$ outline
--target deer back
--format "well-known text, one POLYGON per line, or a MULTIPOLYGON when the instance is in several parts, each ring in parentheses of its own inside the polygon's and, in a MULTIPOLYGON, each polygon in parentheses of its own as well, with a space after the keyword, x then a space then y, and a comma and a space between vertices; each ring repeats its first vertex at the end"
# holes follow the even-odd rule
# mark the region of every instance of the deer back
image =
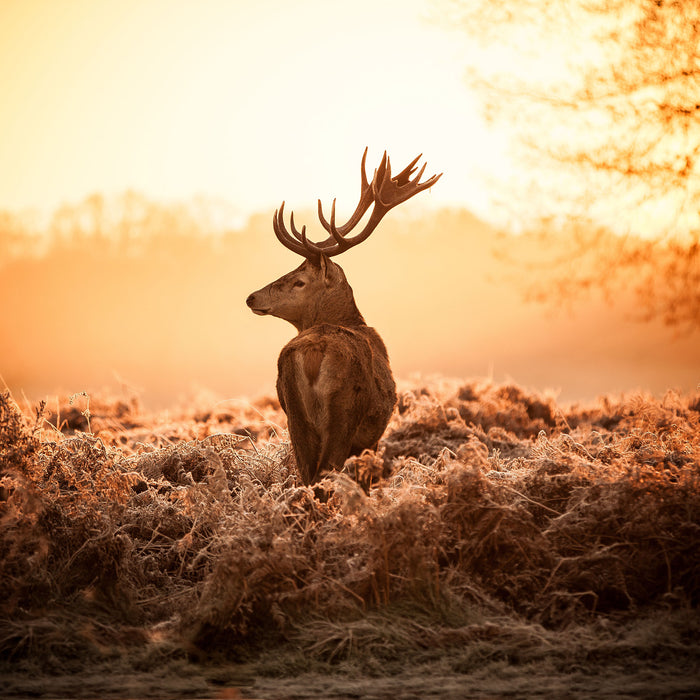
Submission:
POLYGON ((279 355, 277 390, 281 404, 287 415, 290 434, 302 480, 308 484, 318 480, 326 470, 342 467, 348 456, 360 454, 364 449, 375 448, 386 427, 396 402, 396 391, 385 345, 377 332, 365 325, 350 328, 324 323, 301 332, 284 347, 279 355))

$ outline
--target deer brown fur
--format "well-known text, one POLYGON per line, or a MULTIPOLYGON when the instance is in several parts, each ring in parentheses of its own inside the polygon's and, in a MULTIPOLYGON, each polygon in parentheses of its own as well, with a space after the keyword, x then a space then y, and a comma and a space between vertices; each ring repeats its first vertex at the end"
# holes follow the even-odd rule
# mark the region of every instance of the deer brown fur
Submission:
POLYGON ((329 259, 366 239, 389 209, 433 184, 440 175, 419 184, 425 165, 415 179, 410 179, 418 158, 392 179, 389 159, 385 155, 371 183, 367 182, 365 171, 366 150, 362 160, 362 187, 360 201, 354 214, 344 226, 335 226, 335 201, 329 222, 325 220, 319 201, 319 219, 330 235, 326 241, 314 243, 307 240, 304 227, 298 232, 291 217, 291 235, 283 223, 283 203, 273 220, 275 233, 283 244, 306 259, 299 267, 249 296, 246 303, 255 314, 277 316, 293 324, 299 333, 281 351, 278 361, 277 393, 282 407, 287 415, 290 437, 300 475, 305 484, 313 484, 329 470, 341 468, 349 456, 358 455, 365 449, 376 449, 396 404, 396 390, 385 345, 378 333, 366 324, 356 305, 352 290, 341 267, 329 259), (347 236, 372 204, 374 209, 362 232, 352 237, 347 236))

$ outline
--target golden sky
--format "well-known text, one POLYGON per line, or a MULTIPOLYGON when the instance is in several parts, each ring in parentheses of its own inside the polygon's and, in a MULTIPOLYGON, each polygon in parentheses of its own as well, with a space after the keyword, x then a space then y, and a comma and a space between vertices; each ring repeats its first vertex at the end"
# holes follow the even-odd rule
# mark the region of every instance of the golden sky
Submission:
MULTIPOLYGON (((697 383, 696 336, 671 341, 660 323, 643 327, 629 322, 630 302, 620 303, 613 313, 596 298, 574 318, 548 318, 544 309, 523 304, 522 290, 506 281, 513 271, 492 258, 494 233, 465 212, 413 218, 422 208, 456 204, 495 224, 504 221, 489 197, 489 177, 502 183, 525 176, 506 157, 509 134, 486 130, 464 80, 464 71, 474 54, 459 26, 453 31, 437 21, 441 0, 254 0, 0 0, 0 209, 51 209, 95 192, 111 195, 134 189, 152 200, 190 200, 200 194, 229 201, 238 215, 263 212, 249 221, 246 237, 230 239, 223 253, 160 250, 148 260, 129 260, 126 275, 120 259, 95 265, 77 249, 46 260, 20 262, 0 283, 23 304, 0 320, 0 382, 34 397, 61 387, 70 392, 110 384, 118 374, 164 404, 197 383, 229 396, 273 386, 276 354, 294 330, 280 320, 255 318, 245 305, 246 295, 297 265, 297 257, 279 247, 270 227, 272 212, 284 198, 315 238, 320 232, 312 207, 320 196, 328 207, 336 195, 340 221, 354 209, 359 191, 359 167, 362 150, 369 145, 368 169, 375 168, 386 148, 397 171, 421 151, 431 173, 445 172, 438 185, 401 207, 400 215, 392 213, 372 241, 341 259, 363 312, 384 336, 398 377, 413 373, 508 377, 540 388, 553 387, 570 399, 632 388, 694 387, 697 383), (398 238, 397 230, 419 226, 424 237, 398 238)), ((484 68, 530 69, 507 55, 501 65, 495 55, 484 58, 484 68)), ((523 204, 538 212, 536 198, 523 204)))
POLYGON ((365 146, 370 148, 368 163, 375 167, 386 147, 397 167, 423 151, 432 171, 446 172, 438 187, 415 206, 461 204, 484 216, 490 210, 480 173, 502 170, 504 143, 484 129, 463 82, 463 38, 425 19, 435 8, 425 0, 355 0, 351 2, 260 0, 1 0, 0 5, 0 83, 3 87, 0 133, 0 208, 53 207, 97 191, 112 195, 130 188, 156 198, 177 199, 199 194, 225 198, 244 213, 276 206, 283 197, 297 208, 339 195, 339 215, 355 206, 360 156, 365 146))

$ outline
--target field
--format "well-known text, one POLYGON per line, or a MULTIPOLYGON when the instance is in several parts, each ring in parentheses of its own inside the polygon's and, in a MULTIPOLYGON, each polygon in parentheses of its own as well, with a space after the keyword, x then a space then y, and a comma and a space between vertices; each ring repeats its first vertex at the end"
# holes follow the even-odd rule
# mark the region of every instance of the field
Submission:
POLYGON ((700 395, 606 397, 588 406, 564 406, 514 385, 436 380, 402 387, 399 404, 378 452, 353 459, 314 490, 297 485, 282 411, 272 397, 250 403, 202 398, 184 409, 149 415, 134 396, 75 396, 21 409, 8 392, 0 398, 1 521, 0 598, 0 680, 6 697, 287 697, 698 697, 700 687, 700 395))

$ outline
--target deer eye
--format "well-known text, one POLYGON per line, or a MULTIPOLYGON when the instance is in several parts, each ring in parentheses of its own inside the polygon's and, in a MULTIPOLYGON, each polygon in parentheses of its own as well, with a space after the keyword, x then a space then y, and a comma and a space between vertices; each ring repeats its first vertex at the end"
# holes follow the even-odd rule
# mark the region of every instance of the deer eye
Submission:
POLYGON ((305 286, 306 282, 302 280, 298 280, 293 283, 293 287, 296 288, 301 288, 305 286))

